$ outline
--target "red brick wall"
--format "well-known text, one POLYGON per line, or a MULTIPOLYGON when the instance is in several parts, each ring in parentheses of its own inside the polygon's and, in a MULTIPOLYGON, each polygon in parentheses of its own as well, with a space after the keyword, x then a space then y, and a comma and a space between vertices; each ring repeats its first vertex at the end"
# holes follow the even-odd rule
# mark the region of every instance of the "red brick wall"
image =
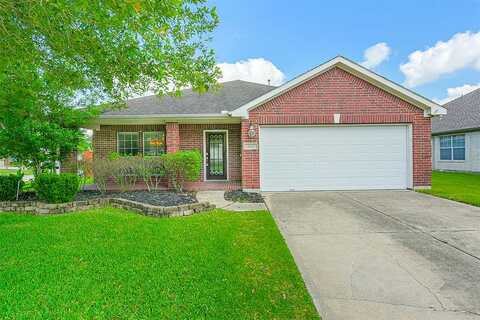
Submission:
MULTIPOLYGON (((258 142, 258 126, 258 125, 277 124, 334 124, 334 114, 341 114, 340 122, 346 124, 374 124, 397 123, 411 123, 413 128, 413 180, 414 186, 429 186, 431 182, 431 147, 430 142, 431 132, 431 125, 430 118, 425 118, 422 110, 398 98, 339 68, 333 68, 276 98, 256 108, 250 112, 248 120, 244 120, 242 124, 242 142, 258 142), (253 138, 248 137, 248 129, 250 124, 254 124, 257 131, 257 135, 253 138)), ((260 189, 259 164, 259 150, 252 151, 242 150, 242 188, 247 189, 260 189)))
POLYGON ((175 152, 179 150, 180 143, 179 138, 180 140, 179 131, 179 124, 177 123, 167 123, 166 126, 166 143, 167 153, 171 153, 175 152))
MULTIPOLYGON (((204 130, 212 130, 217 129, 224 130, 228 130, 228 145, 229 149, 228 158, 229 160, 227 165, 229 175, 228 177, 230 181, 236 181, 240 180, 242 176, 241 171, 241 162, 240 158, 241 150, 241 139, 240 137, 241 133, 240 124, 179 124, 180 140, 180 150, 187 150, 198 149, 203 154, 203 134, 204 130)), ((202 167, 201 178, 200 182, 204 180, 203 166, 202 167)))

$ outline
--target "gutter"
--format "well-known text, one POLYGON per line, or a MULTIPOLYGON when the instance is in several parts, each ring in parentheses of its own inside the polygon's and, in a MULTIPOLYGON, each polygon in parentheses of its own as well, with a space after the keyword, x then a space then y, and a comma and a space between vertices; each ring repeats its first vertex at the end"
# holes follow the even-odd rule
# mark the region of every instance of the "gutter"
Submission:
POLYGON ((229 111, 222 111, 222 113, 186 114, 159 114, 137 115, 100 115, 85 126, 85 128, 98 130, 101 125, 141 125, 164 124, 168 122, 174 122, 188 124, 200 124, 217 123, 219 124, 238 123, 242 122, 240 117, 233 117, 229 111))
POLYGON ((155 114, 133 115, 100 115, 97 119, 128 119, 161 118, 226 118, 231 117, 231 112, 227 111, 222 111, 222 113, 213 113, 209 114, 205 113, 203 114, 155 114))
POLYGON ((473 127, 471 128, 457 129, 453 129, 445 131, 435 132, 434 134, 432 131, 431 135, 434 136, 444 135, 448 134, 463 133, 478 131, 480 131, 480 127, 473 127))

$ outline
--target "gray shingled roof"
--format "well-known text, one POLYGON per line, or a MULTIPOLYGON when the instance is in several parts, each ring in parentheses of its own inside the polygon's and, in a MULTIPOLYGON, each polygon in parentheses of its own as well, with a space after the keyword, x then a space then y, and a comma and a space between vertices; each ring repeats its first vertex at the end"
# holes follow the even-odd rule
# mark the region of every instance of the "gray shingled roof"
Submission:
POLYGON ((238 108, 244 104, 274 89, 276 87, 238 80, 226 82, 221 84, 221 88, 216 91, 211 93, 199 94, 189 89, 182 91, 182 95, 178 97, 165 96, 161 97, 154 95, 132 99, 127 101, 127 108, 119 110, 106 111, 102 115, 123 115, 127 116, 148 115, 153 115, 192 114, 218 114, 222 111, 232 111, 238 108))
POLYGON ((477 89, 463 96, 451 101, 444 105, 447 110, 447 115, 440 117, 434 117, 432 120, 432 133, 435 134, 446 132, 460 131, 480 128, 480 89, 477 89))

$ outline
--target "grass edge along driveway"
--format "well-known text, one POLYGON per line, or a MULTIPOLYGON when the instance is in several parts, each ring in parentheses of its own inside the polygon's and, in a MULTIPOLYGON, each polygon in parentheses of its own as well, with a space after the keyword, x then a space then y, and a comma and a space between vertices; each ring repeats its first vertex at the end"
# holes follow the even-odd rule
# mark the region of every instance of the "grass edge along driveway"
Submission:
POLYGON ((432 174, 432 188, 429 190, 418 190, 418 191, 440 197, 476 206, 480 206, 480 174, 473 173, 453 172, 446 172, 434 171, 432 174))
POLYGON ((54 216, 35 216, 5 213, 0 214, 0 311, 3 319, 44 319, 48 318, 75 319, 83 318, 108 319, 304 319, 319 319, 317 313, 292 257, 269 212, 234 213, 218 210, 188 217, 161 219, 146 217, 118 209, 105 208, 80 213, 54 216))

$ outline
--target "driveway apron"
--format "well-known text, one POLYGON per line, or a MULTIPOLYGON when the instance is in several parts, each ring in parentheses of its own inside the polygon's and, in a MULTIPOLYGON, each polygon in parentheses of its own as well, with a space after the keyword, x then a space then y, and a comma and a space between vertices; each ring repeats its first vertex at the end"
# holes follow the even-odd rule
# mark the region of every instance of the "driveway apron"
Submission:
POLYGON ((480 208, 475 207, 410 191, 357 191, 353 192, 312 192, 266 193, 266 201, 296 261, 319 312, 324 319, 480 319, 480 208))

